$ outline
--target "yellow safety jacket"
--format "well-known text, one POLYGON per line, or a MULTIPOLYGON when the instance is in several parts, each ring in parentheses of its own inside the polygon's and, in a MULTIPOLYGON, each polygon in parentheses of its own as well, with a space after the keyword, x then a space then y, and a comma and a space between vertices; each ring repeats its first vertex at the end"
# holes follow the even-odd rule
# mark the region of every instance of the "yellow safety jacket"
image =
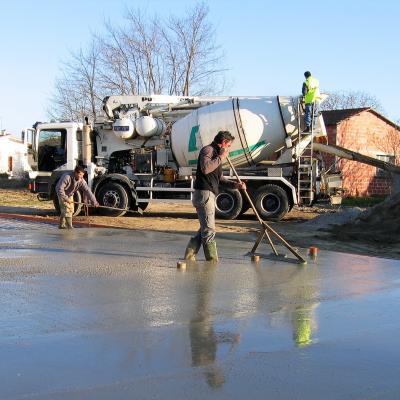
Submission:
POLYGON ((306 79, 305 84, 307 88, 307 92, 304 97, 304 102, 307 104, 311 104, 320 99, 319 83, 318 79, 314 78, 311 76, 306 79))

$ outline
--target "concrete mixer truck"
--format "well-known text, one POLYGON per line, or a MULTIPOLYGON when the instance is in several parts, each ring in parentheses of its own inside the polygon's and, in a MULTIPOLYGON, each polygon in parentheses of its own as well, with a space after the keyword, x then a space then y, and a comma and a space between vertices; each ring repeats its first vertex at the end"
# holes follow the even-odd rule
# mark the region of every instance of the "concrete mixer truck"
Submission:
MULTIPOLYGON (((32 138, 31 151, 34 162, 30 173, 31 191, 37 193, 40 200, 53 200, 57 210, 58 205, 55 189, 57 181, 64 172, 72 171, 77 164, 86 166, 88 183, 101 205, 115 209, 100 208, 103 214, 113 216, 124 215, 124 210, 145 210, 150 202, 190 202, 193 192, 194 174, 200 149, 211 141, 219 130, 229 130, 235 137, 229 155, 242 180, 246 182, 249 193, 260 215, 265 219, 280 219, 296 204, 311 204, 319 193, 319 164, 313 153, 315 142, 326 136, 323 120, 319 115, 313 134, 302 134, 301 129, 302 117, 301 104, 297 97, 188 97, 155 95, 151 96, 110 96, 103 99, 103 114, 91 124, 70 122, 36 123, 33 128, 26 131, 24 136, 32 138)), ((238 190, 222 190, 216 199, 217 216, 228 219, 233 219, 244 213, 250 206, 238 190)), ((225 174, 234 179, 232 172, 226 164, 225 174)), ((82 203, 81 195, 77 192, 75 202, 82 203)), ((81 206, 76 204, 75 215, 81 211, 81 206)))

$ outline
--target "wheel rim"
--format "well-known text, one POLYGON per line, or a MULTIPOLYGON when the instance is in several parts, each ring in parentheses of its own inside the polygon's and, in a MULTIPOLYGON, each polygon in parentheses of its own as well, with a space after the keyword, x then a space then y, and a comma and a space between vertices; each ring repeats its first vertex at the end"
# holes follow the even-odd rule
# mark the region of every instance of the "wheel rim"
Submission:
POLYGON ((280 198, 276 195, 271 193, 266 193, 262 198, 260 203, 262 211, 269 214, 273 214, 279 211, 279 210, 281 206, 281 202, 280 198))
POLYGON ((222 193, 218 195, 216 202, 216 207, 220 212, 224 213, 228 213, 232 211, 234 207, 235 203, 235 201, 232 195, 228 193, 222 193))
POLYGON ((121 198, 119 193, 117 191, 109 190, 103 196, 103 205, 109 207, 118 207, 121 202, 121 198))

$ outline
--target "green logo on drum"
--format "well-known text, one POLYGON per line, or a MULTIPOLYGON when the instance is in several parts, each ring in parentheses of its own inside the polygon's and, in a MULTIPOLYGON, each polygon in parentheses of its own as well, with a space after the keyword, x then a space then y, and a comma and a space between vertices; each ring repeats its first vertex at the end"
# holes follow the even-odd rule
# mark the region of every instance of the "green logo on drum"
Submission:
POLYGON ((190 134, 188 146, 188 151, 190 152, 197 151, 196 135, 199 131, 199 125, 195 126, 193 126, 190 134))

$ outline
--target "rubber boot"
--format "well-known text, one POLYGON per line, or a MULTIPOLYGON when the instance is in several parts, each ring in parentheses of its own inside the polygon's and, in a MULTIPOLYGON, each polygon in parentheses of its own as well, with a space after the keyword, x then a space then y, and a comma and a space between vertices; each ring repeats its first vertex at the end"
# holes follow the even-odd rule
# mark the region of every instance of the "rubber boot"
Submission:
POLYGON ((192 237, 189 241, 185 251, 185 260, 194 261, 196 260, 196 256, 200 248, 201 244, 196 238, 192 237))
POLYGON ((205 243, 203 244, 203 248, 205 256, 205 257, 207 261, 218 262, 218 257, 216 241, 211 241, 207 243, 205 243))
POLYGON ((73 229, 72 221, 72 217, 67 217, 65 218, 66 222, 67 229, 73 229))
POLYGON ((60 217, 59 222, 59 229, 66 229, 66 221, 65 217, 60 217))

